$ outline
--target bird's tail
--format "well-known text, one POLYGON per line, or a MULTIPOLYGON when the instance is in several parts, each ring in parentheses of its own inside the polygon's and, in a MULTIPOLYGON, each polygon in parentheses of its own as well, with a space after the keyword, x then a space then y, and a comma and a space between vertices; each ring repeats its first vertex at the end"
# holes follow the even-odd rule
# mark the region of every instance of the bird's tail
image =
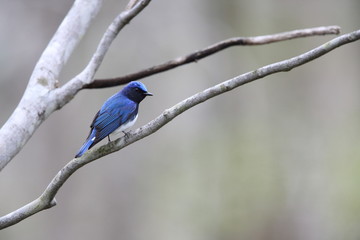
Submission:
POLYGON ((80 157, 90 148, 93 143, 95 138, 94 139, 95 135, 95 131, 92 131, 83 145, 80 149, 78 153, 75 156, 75 158, 80 157))

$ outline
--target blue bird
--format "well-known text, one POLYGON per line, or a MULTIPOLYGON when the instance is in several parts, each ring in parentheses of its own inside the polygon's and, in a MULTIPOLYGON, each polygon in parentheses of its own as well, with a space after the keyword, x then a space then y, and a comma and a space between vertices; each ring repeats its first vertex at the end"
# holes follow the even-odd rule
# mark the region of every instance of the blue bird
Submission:
POLYGON ((109 142, 110 140, 109 134, 116 134, 127 129, 133 125, 137 119, 139 104, 146 96, 152 96, 153 94, 147 91, 145 85, 140 82, 132 81, 120 91, 108 99, 103 105, 94 117, 89 135, 83 145, 75 156, 75 158, 82 156, 85 152, 103 139, 108 136, 109 142))

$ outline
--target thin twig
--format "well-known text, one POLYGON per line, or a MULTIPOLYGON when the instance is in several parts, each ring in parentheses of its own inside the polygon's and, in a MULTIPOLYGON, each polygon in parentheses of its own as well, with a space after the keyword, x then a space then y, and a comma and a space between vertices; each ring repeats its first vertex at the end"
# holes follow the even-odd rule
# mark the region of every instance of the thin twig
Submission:
POLYGON ((238 46, 261 45, 298 38, 321 35, 339 34, 341 28, 337 26, 327 26, 325 27, 320 27, 297 30, 286 32, 276 34, 252 37, 237 37, 224 40, 202 49, 178 58, 144 69, 140 71, 119 77, 104 79, 97 79, 90 83, 84 86, 84 88, 103 88, 117 86, 162 72, 193 62, 196 62, 201 59, 218 52, 233 46, 238 46))
POLYGON ((166 110, 158 117, 124 137, 118 139, 103 146, 94 148, 85 153, 81 158, 75 158, 65 165, 52 180, 41 196, 32 202, 0 218, 0 230, 27 218, 32 215, 55 205, 55 196, 63 184, 68 180, 70 176, 83 166, 93 161, 111 153, 119 150, 137 141, 154 133, 177 116, 189 109, 197 105, 214 97, 234 89, 245 84, 275 73, 287 71, 300 66, 308 62, 320 57, 336 48, 360 39, 360 29, 351 33, 340 36, 316 48, 298 56, 262 67, 256 70, 243 74, 200 92, 180 102, 174 106, 166 110))

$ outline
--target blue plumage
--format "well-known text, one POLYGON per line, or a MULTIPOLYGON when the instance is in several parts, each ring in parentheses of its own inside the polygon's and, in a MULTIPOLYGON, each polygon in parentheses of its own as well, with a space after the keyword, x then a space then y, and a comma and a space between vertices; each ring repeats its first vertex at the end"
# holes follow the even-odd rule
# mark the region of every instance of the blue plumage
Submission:
POLYGON ((91 130, 85 142, 78 152, 75 157, 79 157, 83 155, 86 151, 110 134, 125 130, 130 127, 134 124, 137 118, 138 114, 139 103, 147 96, 152 96, 152 94, 148 92, 144 84, 135 81, 131 82, 119 92, 114 95, 107 100, 100 109, 95 116, 91 125, 91 130))

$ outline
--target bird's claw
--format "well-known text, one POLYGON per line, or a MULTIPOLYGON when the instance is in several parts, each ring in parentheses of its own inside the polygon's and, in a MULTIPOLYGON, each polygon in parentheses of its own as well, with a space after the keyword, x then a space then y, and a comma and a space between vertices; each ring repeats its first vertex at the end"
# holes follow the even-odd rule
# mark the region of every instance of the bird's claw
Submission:
POLYGON ((131 132, 131 130, 127 131, 126 133, 126 131, 122 131, 124 134, 125 138, 128 138, 130 136, 131 132))

